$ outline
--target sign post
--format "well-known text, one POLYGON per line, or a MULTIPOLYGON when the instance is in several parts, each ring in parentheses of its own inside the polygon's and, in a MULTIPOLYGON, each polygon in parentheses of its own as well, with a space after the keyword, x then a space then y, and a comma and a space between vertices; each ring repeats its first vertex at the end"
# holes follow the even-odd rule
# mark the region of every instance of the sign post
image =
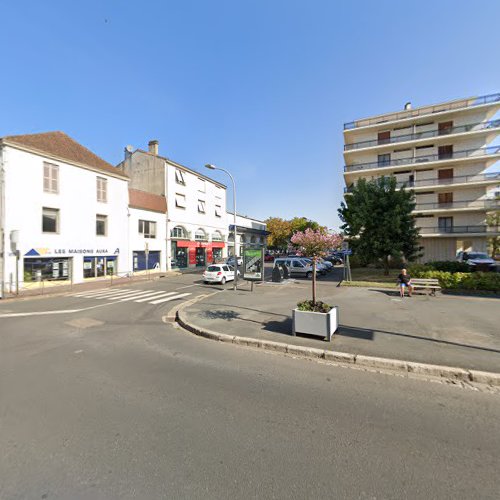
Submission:
POLYGON ((347 281, 352 281, 351 269, 350 266, 349 255, 352 255, 352 251, 349 247, 349 243, 345 240, 342 244, 342 248, 341 253, 343 254, 344 258, 344 280, 347 281))

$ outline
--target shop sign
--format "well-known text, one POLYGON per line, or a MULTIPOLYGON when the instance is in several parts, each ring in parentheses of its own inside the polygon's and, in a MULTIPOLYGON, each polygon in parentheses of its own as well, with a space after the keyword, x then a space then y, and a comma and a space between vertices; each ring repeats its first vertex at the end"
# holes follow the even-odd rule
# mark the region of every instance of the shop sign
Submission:
MULTIPOLYGON (((62 249, 58 248, 54 249, 44 248, 33 248, 24 255, 26 256, 33 256, 56 255, 72 255, 77 254, 100 255, 108 255, 112 253, 106 249, 100 248, 96 249, 88 248, 79 249, 79 248, 62 249)), ((114 252, 115 255, 119 254, 120 250, 119 248, 116 248, 114 252)))

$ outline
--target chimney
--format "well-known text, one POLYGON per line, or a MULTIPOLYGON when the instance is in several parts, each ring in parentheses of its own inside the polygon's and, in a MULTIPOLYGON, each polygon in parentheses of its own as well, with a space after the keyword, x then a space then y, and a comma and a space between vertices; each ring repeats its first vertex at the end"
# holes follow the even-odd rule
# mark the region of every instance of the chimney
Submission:
POLYGON ((149 153, 156 155, 158 155, 158 149, 159 141, 157 140, 152 140, 148 142, 149 149, 149 153))
POLYGON ((410 110, 412 109, 412 105, 411 102, 407 102, 404 106, 404 110, 410 110))

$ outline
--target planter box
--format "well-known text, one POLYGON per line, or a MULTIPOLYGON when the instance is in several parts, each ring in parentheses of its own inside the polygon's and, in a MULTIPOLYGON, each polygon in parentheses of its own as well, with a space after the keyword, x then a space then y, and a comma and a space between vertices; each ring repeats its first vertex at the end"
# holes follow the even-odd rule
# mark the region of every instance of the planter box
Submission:
POLYGON ((303 333, 323 337, 330 342, 332 337, 338 327, 338 307, 334 305, 328 313, 323 313, 304 311, 300 311, 297 309, 292 310, 293 320, 293 336, 297 333, 303 333))

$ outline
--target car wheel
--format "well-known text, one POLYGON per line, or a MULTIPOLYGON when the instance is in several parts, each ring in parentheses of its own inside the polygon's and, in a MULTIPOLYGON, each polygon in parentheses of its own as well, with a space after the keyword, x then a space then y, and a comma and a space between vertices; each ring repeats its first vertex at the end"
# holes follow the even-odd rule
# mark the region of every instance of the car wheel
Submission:
POLYGON ((312 272, 307 272, 305 276, 307 278, 305 279, 310 279, 312 275, 312 272))
POLYGON ((226 279, 224 276, 221 280, 221 284, 224 285, 225 285, 226 281, 226 279))
POLYGON ((209 284, 209 282, 207 281, 202 282, 205 284, 209 284))

